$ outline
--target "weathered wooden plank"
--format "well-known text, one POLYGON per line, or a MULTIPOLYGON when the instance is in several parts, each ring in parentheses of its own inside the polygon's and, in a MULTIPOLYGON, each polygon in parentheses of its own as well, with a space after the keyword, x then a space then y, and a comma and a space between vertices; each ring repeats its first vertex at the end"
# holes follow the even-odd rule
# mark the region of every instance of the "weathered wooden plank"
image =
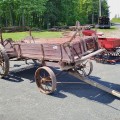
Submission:
POLYGON ((79 79, 84 82, 89 84, 102 90, 115 96, 119 98, 120 98, 120 92, 117 91, 113 89, 107 87, 101 84, 94 81, 95 80, 90 79, 87 77, 81 76, 78 72, 70 71, 69 70, 69 74, 79 79))
POLYGON ((44 58, 48 58, 49 56, 49 58, 58 59, 60 60, 62 57, 61 50, 61 46, 60 45, 50 44, 43 44, 44 56, 44 58))
POLYGON ((44 57, 43 56, 32 54, 21 54, 20 58, 21 57, 25 58, 36 59, 40 60, 44 57))

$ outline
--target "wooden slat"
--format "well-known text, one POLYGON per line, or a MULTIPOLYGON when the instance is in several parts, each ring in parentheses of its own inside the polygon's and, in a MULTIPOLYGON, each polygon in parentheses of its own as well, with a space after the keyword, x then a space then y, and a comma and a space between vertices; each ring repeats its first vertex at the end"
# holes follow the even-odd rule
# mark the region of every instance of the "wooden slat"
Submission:
POLYGON ((48 58, 49 56, 49 58, 58 59, 60 60, 62 55, 61 54, 61 47, 58 43, 58 45, 52 44, 43 44, 44 56, 44 58, 48 58))
POLYGON ((34 57, 39 59, 40 58, 44 57, 43 56, 42 47, 41 49, 41 44, 27 43, 21 43, 20 46, 20 56, 25 57, 31 58, 32 59, 33 58, 34 60, 34 57))
POLYGON ((24 58, 36 59, 40 60, 44 57, 43 56, 32 54, 22 54, 21 57, 24 58))

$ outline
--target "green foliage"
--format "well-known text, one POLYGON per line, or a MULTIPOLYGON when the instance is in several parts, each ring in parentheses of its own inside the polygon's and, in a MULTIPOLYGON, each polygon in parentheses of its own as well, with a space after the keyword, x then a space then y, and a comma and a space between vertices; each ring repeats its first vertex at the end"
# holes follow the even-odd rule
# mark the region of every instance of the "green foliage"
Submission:
MULTIPOLYGON (((27 26, 27 25, 32 27, 47 28, 59 25, 74 25, 77 20, 80 21, 81 24, 96 23, 98 22, 99 0, 0 0, 0 25, 3 26, 27 26)), ((108 7, 107 0, 102 0, 102 15, 104 15, 109 16, 109 12, 108 7)))
MULTIPOLYGON (((42 16, 46 8, 45 6, 47 1, 48 0, 1 0, 0 3, 0 9, 1 21, 0 21, 2 25, 7 26, 13 26, 17 25, 18 27, 18 25, 23 26, 27 25, 31 26, 35 26, 39 21, 41 14, 42 16)), ((39 24, 36 25, 39 26, 39 24)))

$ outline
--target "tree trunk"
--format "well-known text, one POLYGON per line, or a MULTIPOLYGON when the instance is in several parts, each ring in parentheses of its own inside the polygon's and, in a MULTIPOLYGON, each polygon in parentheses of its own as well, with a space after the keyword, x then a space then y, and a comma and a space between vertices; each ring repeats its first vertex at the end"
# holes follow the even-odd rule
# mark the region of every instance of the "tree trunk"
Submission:
POLYGON ((11 23, 10 21, 12 27, 13 25, 13 19, 11 6, 9 7, 10 17, 11 23))
POLYGON ((8 27, 8 22, 6 17, 5 22, 6 20, 5 26, 8 27))
POLYGON ((23 9, 22 18, 22 26, 25 26, 25 18, 24 11, 23 9))

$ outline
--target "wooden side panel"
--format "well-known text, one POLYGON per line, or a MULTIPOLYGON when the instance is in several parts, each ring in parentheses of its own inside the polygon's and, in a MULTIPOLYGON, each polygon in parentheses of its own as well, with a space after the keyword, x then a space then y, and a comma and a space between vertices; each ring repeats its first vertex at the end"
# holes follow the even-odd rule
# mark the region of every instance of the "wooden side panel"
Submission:
POLYGON ((43 54, 42 45, 41 44, 27 43, 21 43, 17 45, 16 44, 16 48, 19 55, 21 57, 29 58, 34 59, 39 59, 43 58, 43 54))
POLYGON ((57 60, 58 61, 62 59, 62 53, 60 44, 43 44, 44 58, 44 59, 49 60, 57 60))
POLYGON ((19 57, 22 57, 34 59, 43 59, 47 61, 60 61, 69 62, 67 63, 73 62, 77 59, 79 59, 84 55, 86 55, 87 51, 95 51, 96 47, 96 42, 95 37, 91 37, 87 38, 83 38, 81 41, 80 38, 76 38, 76 39, 69 43, 69 42, 64 44, 54 43, 41 43, 43 44, 37 43, 20 43, 17 45, 16 43, 17 48, 16 46, 16 50, 17 52, 19 57))
POLYGON ((95 51, 97 47, 97 45, 96 38, 94 37, 90 37, 83 39, 84 43, 84 46, 85 50, 84 48, 85 52, 88 51, 95 51))
POLYGON ((17 53, 13 45, 13 42, 9 41, 5 40, 7 41, 4 41, 4 46, 7 53, 9 57, 10 58, 17 57, 17 53))
POLYGON ((82 47, 82 42, 80 41, 76 41, 76 42, 72 44, 72 54, 75 58, 76 57, 80 58, 83 52, 82 47))
POLYGON ((62 53, 63 59, 61 60, 65 61, 69 62, 68 63, 73 61, 73 59, 71 55, 71 52, 70 47, 67 46, 67 47, 62 46, 62 53))

